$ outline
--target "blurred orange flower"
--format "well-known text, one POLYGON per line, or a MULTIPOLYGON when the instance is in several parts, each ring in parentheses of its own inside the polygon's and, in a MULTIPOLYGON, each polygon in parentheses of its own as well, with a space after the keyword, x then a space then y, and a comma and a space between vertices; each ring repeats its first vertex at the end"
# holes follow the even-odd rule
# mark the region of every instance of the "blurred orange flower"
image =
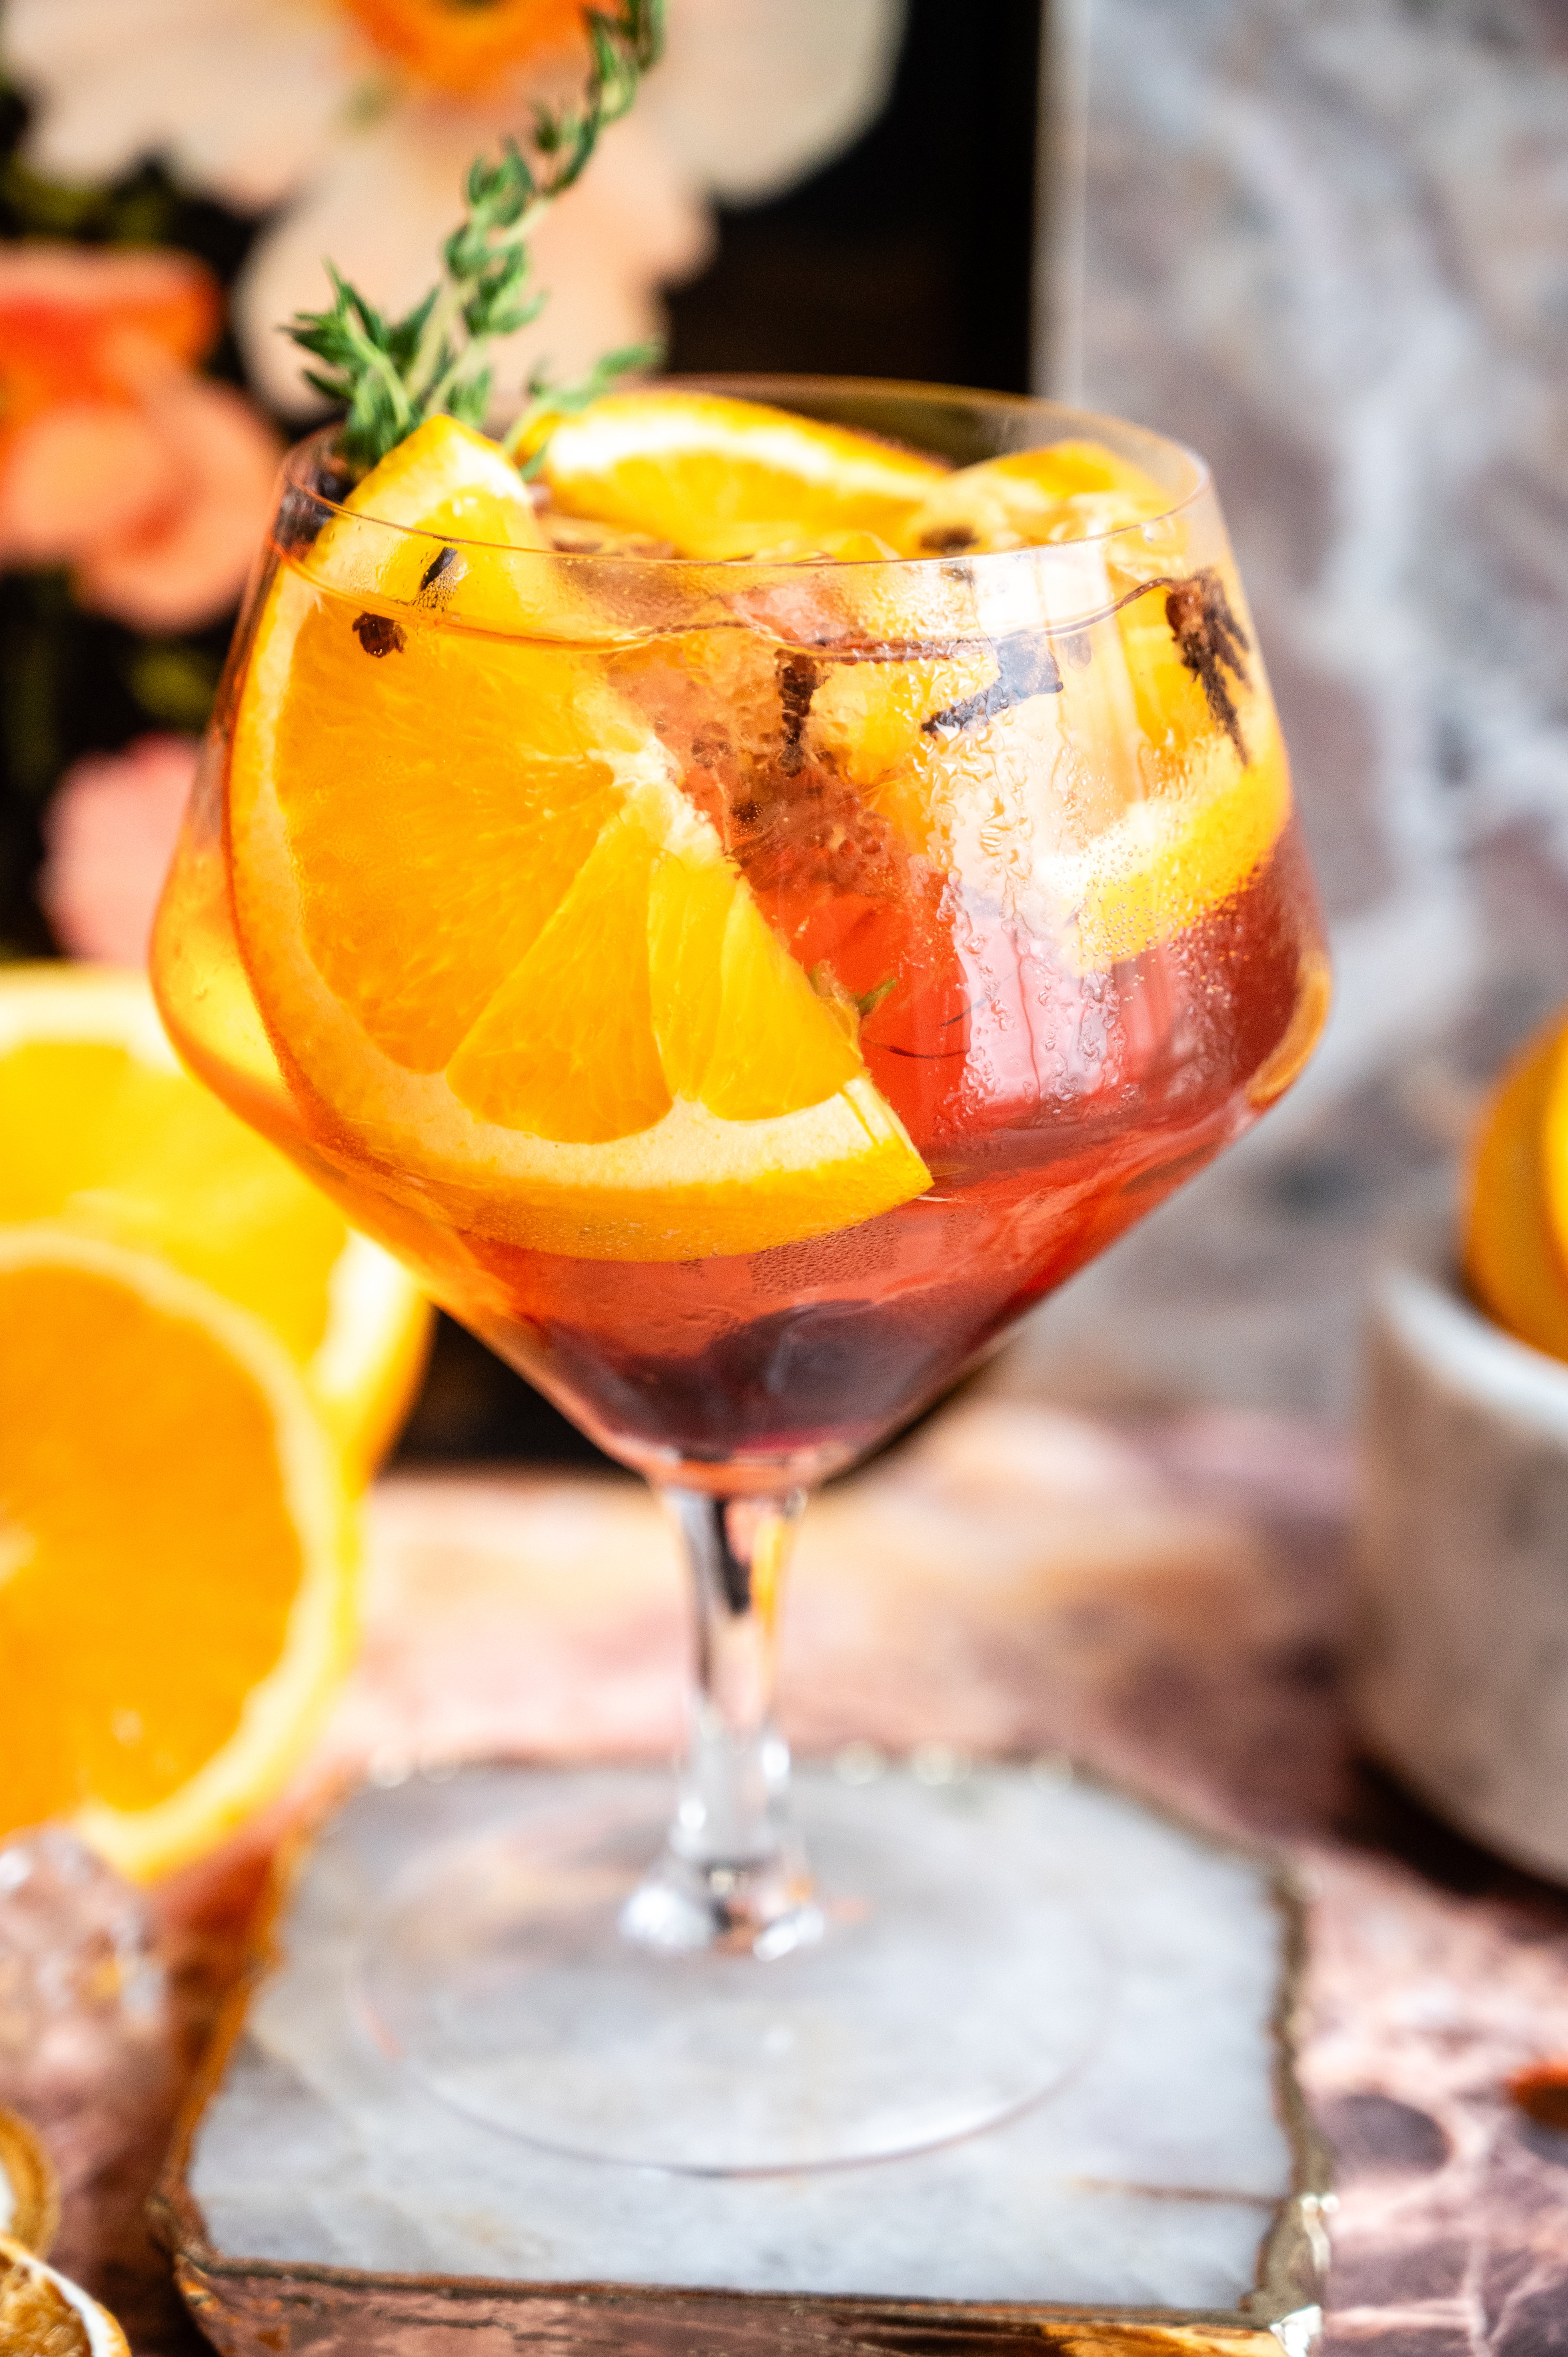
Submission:
POLYGON ((68 770, 44 815, 46 855, 38 887, 38 898, 59 947, 76 957, 124 965, 141 965, 146 957, 153 919, 195 772, 198 747, 194 738, 161 734, 143 737, 119 753, 87 755, 68 770))
POLYGON ((23 242, 0 249, 0 566, 69 566, 79 602, 141 630, 171 632, 211 621, 236 600, 265 522, 280 445, 244 395, 194 373, 221 323, 221 296, 208 271, 180 253, 23 242))
POLYGON ((486 0, 485 6, 452 5, 452 0, 342 0, 348 15, 358 22, 374 51, 401 64, 418 82, 459 95, 482 91, 519 67, 582 43, 583 0, 486 0))
MULTIPOLYGON (((575 97, 584 68, 583 0, 5 0, 0 37, 5 68, 33 109, 22 155, 34 170, 70 181, 111 179, 157 155, 180 182, 243 212, 268 214, 232 291, 232 319, 252 386, 274 408, 303 414, 319 407, 279 322, 329 300, 324 254, 376 304, 400 314, 425 293, 470 160, 528 127, 538 99, 575 97)), ((843 147, 878 111, 897 55, 901 0, 669 0, 668 47, 628 117, 607 133, 590 171, 540 221, 532 242, 536 285, 552 290, 546 312, 494 350, 497 420, 514 410, 535 364, 571 377, 605 351, 659 332, 659 291, 701 266, 713 234, 712 199, 747 204, 776 193, 843 147)))

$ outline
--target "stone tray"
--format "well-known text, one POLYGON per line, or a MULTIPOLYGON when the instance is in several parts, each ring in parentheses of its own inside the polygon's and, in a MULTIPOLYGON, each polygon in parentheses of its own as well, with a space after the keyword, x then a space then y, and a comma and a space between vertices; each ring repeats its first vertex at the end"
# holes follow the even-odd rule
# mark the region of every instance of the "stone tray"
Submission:
MULTIPOLYGON (((641 1771, 479 1767, 356 1792, 276 1878, 249 1972, 221 2023, 153 2202, 185 2297, 220 2352, 268 2357, 496 2357, 530 2346, 662 2357, 865 2351, 950 2357, 1016 2342, 1090 2352, 1232 2351, 1242 2357, 1307 2357, 1318 2330, 1326 2169, 1294 2082, 1292 2018, 1303 1943, 1300 1900, 1273 1859, 1221 1847, 1052 1761, 980 1770, 883 1771, 862 1795, 897 1839, 918 1839, 923 1814, 957 1810, 1094 1912, 1110 1952, 1112 1996, 1099 2042, 1055 2093, 985 2133, 908 2158, 807 2174, 715 2179, 563 2158, 466 2121, 380 2056, 351 2006, 348 1966, 356 1930, 377 1894, 432 1842, 469 1835, 572 1792, 653 1803, 665 1780, 641 1771)), ((833 1774, 806 1770, 806 1805, 833 1774)))

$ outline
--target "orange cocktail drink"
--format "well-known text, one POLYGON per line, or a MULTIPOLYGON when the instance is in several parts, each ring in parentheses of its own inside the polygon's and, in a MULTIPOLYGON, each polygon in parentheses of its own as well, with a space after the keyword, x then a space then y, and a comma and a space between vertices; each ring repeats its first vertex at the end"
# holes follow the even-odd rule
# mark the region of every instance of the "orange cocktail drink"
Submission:
POLYGON ((156 974, 168 1021, 188 1060, 608 1449, 657 1476, 728 1494, 811 1480, 859 1455, 949 1383, 998 1332, 1245 1128, 1305 1061, 1326 1006, 1326 970, 1278 728, 1218 512, 1197 463, 1147 436, 997 400, 983 414, 995 457, 950 471, 956 403, 886 390, 858 399, 886 440, 837 424, 854 395, 805 388, 815 420, 688 392, 617 396, 554 434, 542 505, 482 438, 436 419, 350 491, 318 443, 295 455, 158 934, 156 974))
POLYGON ((1279 730, 1217 506, 1201 464, 1148 434, 1021 400, 820 383, 617 394, 540 425, 533 488, 502 450, 444 414, 428 418, 356 481, 324 436, 292 457, 160 917, 154 956, 159 1003, 187 1060, 603 1445, 658 1483, 688 1544, 697 1611, 689 1755, 663 1848, 642 1804, 593 1781, 435 1853, 377 1904, 351 1975, 376 2043, 465 2113, 564 2153, 714 2174, 885 2157, 969 2134, 1054 2085, 1097 2036, 1109 1977, 1094 1929, 1015 1862, 1027 1806, 999 1794, 986 1829, 892 1794, 894 1838, 866 1842, 859 1797, 811 1781, 805 1807, 829 1899, 809 1873, 771 1701, 779 1580, 804 1493, 933 1399, 1026 1309, 1245 1129, 1301 1070, 1325 1016, 1327 971, 1279 730))

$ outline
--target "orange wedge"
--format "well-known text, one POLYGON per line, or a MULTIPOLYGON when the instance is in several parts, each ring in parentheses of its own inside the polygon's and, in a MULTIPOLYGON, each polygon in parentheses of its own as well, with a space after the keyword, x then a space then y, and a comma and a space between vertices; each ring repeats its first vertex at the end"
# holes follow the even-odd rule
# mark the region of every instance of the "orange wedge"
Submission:
MULTIPOLYGON (((741 399, 675 389, 658 389, 607 395, 574 418, 543 421, 530 448, 548 436, 541 476, 558 509, 665 540, 684 555, 720 560, 767 551, 788 562, 823 545, 823 534, 860 533, 889 544, 948 471, 940 462, 859 433, 741 399)), ((852 543, 856 554, 877 553, 875 544, 852 543)))
POLYGON ((1568 1185, 1563 1175, 1568 1139, 1563 1134, 1563 1050, 1568 1030, 1559 1017, 1533 1039, 1509 1065, 1490 1098, 1475 1139, 1469 1168, 1464 1236, 1464 1272, 1475 1298, 1509 1331, 1537 1349, 1568 1361, 1568 1185))
MULTIPOLYGON (((344 597, 334 572, 352 535, 311 552, 312 578, 285 566, 273 585, 251 654, 235 725, 228 807, 238 933, 259 1005, 315 1094, 417 1210, 446 1189, 468 1221, 506 1240, 595 1258, 680 1258, 761 1248, 852 1224, 925 1189, 929 1175, 865 1070, 836 1006, 820 997, 772 935, 711 825, 679 793, 669 756, 648 721, 583 649, 465 626, 459 611, 400 607, 396 645, 363 630, 362 587, 344 597)), ((384 510, 405 444, 353 496, 384 510)), ((447 441, 454 468, 470 464, 466 444, 447 441)))
POLYGON ((1129 804, 1122 817, 1101 833, 1088 848, 1044 863, 1044 876, 1059 907, 1071 912, 1064 934, 1079 971, 1101 971, 1168 942, 1232 899, 1273 850, 1292 812, 1291 784, 1284 745, 1275 726, 1250 763, 1244 765, 1225 738, 1214 739, 1188 762, 1181 783, 1129 804))
MULTIPOLYGON (((360 483, 346 503, 349 512, 332 519, 299 562, 310 578, 505 630, 548 625, 567 603, 558 565, 529 563, 532 554, 553 554, 521 476, 496 443, 442 414, 425 421, 360 483)), ((390 630, 395 608, 379 617, 390 630)))
POLYGON ((399 1263, 348 1227, 340 1212, 285 1158, 181 1070, 166 1039, 142 974, 52 963, 0 969, 0 1224, 45 1220, 163 1257, 263 1319, 295 1357, 355 1480, 365 1478, 397 1434, 423 1370, 432 1320, 428 1304, 399 1263))
POLYGON ((897 540, 906 555, 995 552, 1092 537, 1162 515, 1172 507, 1172 496, 1142 469, 1096 442, 1066 439, 1055 445, 985 461, 944 476, 904 522, 897 540))
POLYGON ((0 1230, 0 1659, 4 1663, 5 1742, 0 1749, 0 1829, 70 1814, 85 1838, 123 1872, 151 1875, 199 1852, 279 1787, 315 1729, 347 1660, 354 1622, 354 1531, 337 1454, 286 1350, 262 1321, 160 1259, 43 1222, 0 1230))
POLYGON ((924 857, 972 883, 987 877, 997 902, 1042 937, 1058 939, 1079 972, 1100 971, 1166 942, 1231 899, 1273 851, 1292 814, 1286 751, 1262 681, 1250 668, 1234 677, 1236 728, 1219 726, 1197 676, 1185 662, 1158 586, 1078 633, 1036 634, 1023 652, 986 645, 938 660, 843 665, 815 691, 806 737, 924 857), (1014 700, 985 705, 998 681, 1001 652, 1015 664, 1014 700))

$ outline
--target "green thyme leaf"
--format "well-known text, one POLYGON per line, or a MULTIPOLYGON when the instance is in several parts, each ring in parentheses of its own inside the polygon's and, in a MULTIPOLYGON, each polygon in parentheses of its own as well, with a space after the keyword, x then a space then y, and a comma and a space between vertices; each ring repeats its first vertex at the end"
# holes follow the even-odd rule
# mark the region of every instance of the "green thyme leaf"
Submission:
MULTIPOLYGON (((528 237, 540 214, 580 178, 604 130, 629 112, 642 79, 662 52, 664 0, 622 0, 615 13, 591 6, 583 11, 592 65, 580 105, 535 112, 531 155, 509 137, 498 160, 476 159, 466 177, 466 216, 442 244, 440 282, 403 318, 389 321, 328 263, 334 299, 328 310, 296 314, 286 332, 321 366, 306 372, 306 382, 345 412, 338 447, 349 464, 368 470, 427 417, 443 413, 477 426, 486 413, 492 382, 486 348, 537 318, 547 297, 532 287, 528 237)), ((574 414, 625 371, 657 361, 659 348, 646 344, 607 355, 575 385, 552 388, 535 372, 522 416, 507 439, 510 451, 549 414, 574 414)))
MULTIPOLYGON (((552 425, 561 418, 577 414, 600 397, 622 375, 657 366, 663 357, 663 346, 655 339, 614 350, 597 360, 583 376, 573 383, 553 383, 543 370, 533 371, 528 384, 529 399, 504 438, 503 448, 515 459, 521 447, 532 438, 542 423, 548 420, 552 425)), ((548 453, 548 432, 535 445, 526 461, 520 463, 520 473, 525 481, 537 475, 548 453)))

